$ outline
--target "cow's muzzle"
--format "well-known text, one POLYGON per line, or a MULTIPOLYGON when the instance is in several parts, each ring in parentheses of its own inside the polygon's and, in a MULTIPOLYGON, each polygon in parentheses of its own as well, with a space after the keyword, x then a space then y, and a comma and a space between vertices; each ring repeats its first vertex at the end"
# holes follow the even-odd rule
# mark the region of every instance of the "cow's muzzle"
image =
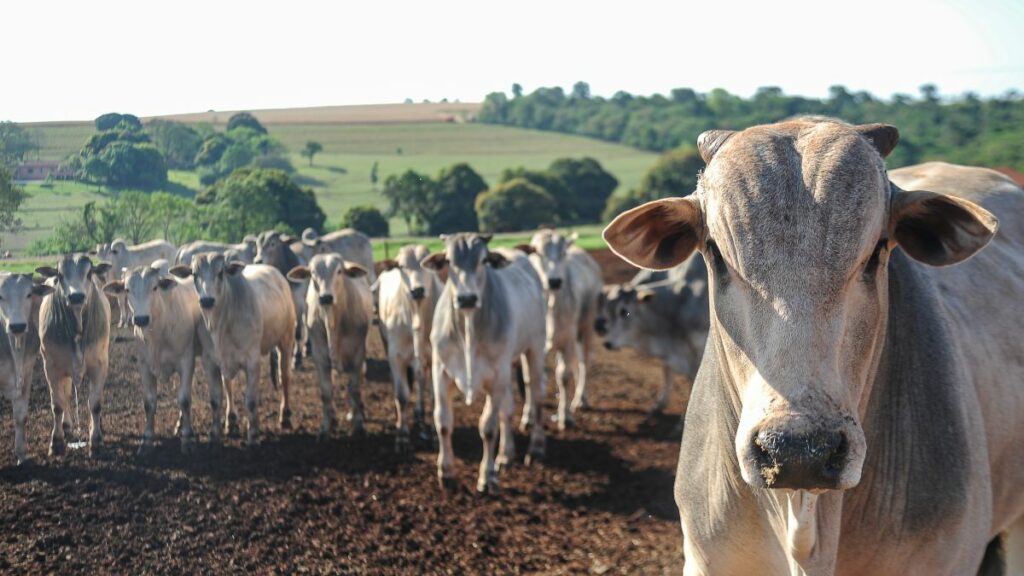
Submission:
POLYGON ((71 305, 78 306, 84 304, 86 297, 85 292, 76 292, 68 295, 68 300, 71 305))
POLYGON ((334 298, 333 294, 323 294, 319 296, 319 303, 322 305, 334 305, 334 298))
POLYGON ((478 296, 475 294, 466 294, 462 295, 457 295, 457 304, 460 309, 465 309, 476 308, 478 301, 478 296))
POLYGON ((420 301, 424 299, 425 295, 425 291, 424 287, 417 287, 410 290, 412 299, 416 301, 420 301))
POLYGON ((603 336, 607 334, 608 330, 608 324, 607 319, 603 317, 600 317, 595 320, 594 329, 598 335, 603 336))
POLYGON ((137 315, 133 317, 133 324, 138 327, 143 328, 148 326, 150 322, 150 317, 147 315, 137 315))
POLYGON ((27 323, 11 323, 8 328, 12 334, 19 335, 25 333, 27 328, 27 323))
POLYGON ((776 489, 780 488, 801 490, 837 488, 843 470, 848 461, 849 443, 845 434, 838 430, 821 429, 802 432, 793 432, 778 428, 762 428, 752 439, 751 453, 755 459, 761 479, 766 487, 776 489))
POLYGON ((561 278, 548 278, 548 287, 552 290, 558 290, 561 288, 563 281, 561 278))
POLYGON ((215 303, 215 297, 205 296, 204 297, 200 297, 199 302, 200 306, 204 309, 208 310, 213 308, 215 303))

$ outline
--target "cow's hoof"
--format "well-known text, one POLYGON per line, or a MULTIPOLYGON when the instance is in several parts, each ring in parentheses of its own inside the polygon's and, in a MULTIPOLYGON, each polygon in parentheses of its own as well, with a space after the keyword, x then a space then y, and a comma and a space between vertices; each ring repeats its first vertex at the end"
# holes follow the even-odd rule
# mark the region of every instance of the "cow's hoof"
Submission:
POLYGON ((136 455, 140 457, 144 457, 153 454, 154 446, 151 440, 143 440, 138 449, 136 455))
POLYGON ((99 459, 103 457, 104 453, 104 449, 102 441, 93 443, 91 441, 88 447, 88 454, 89 458, 94 459, 99 459))
POLYGON ((572 429, 576 426, 574 419, 571 417, 567 417, 563 418, 560 418, 558 422, 558 428, 560 431, 564 431, 572 429))
POLYGON ((33 459, 29 456, 25 455, 21 455, 16 458, 16 463, 18 467, 25 468, 31 467, 34 463, 33 459))
POLYGON ((439 476, 439 483, 442 490, 447 493, 454 493, 458 487, 457 478, 453 477, 439 476))
POLYGON ((220 450, 223 446, 223 439, 220 433, 211 433, 208 443, 209 447, 214 450, 220 450))
POLYGON ((59 457, 64 455, 66 450, 66 445, 64 440, 51 440, 49 448, 49 455, 52 457, 59 457))
POLYGON ((539 444, 531 446, 524 460, 525 464, 528 466, 532 466, 536 464, 540 464, 544 459, 546 455, 546 447, 544 442, 537 443, 539 444))
POLYGON ((408 453, 411 449, 410 437, 408 432, 399 432, 395 439, 395 450, 397 454, 403 454, 408 453))
POLYGON ((62 425, 63 432, 65 437, 70 438, 72 437, 72 428, 69 422, 63 422, 62 425))
POLYGON ((196 442, 193 436, 188 438, 182 438, 181 449, 182 454, 187 456, 193 454, 196 450, 196 442))
POLYGON ((591 407, 588 402, 585 400, 580 402, 573 402, 570 408, 573 413, 589 411, 591 407))
POLYGON ((489 475, 489 478, 478 480, 477 488, 477 492, 482 495, 497 495, 499 492, 499 486, 497 478, 495 475, 489 475))
POLYGON ((364 425, 357 425, 359 426, 354 426, 351 432, 351 436, 354 438, 365 438, 367 434, 364 425))
POLYGON ((496 469, 501 470, 507 469, 512 467, 515 463, 515 454, 514 453, 510 454, 499 454, 496 458, 495 463, 496 469))
POLYGON ((291 430, 292 428, 291 416, 290 412, 281 416, 279 423, 281 430, 291 430))
POLYGON ((240 435, 240 427, 238 423, 237 417, 230 417, 225 425, 225 435, 229 437, 236 437, 240 435))
POLYGON ((532 420, 523 418, 520 422, 519 428, 521 432, 525 433, 529 432, 532 428, 533 424, 532 420))

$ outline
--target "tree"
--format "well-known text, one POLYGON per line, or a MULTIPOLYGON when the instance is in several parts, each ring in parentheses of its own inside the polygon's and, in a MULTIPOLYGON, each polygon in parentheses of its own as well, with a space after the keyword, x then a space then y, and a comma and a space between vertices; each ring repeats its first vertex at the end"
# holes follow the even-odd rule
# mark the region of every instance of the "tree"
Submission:
POLYGON ((609 221, 622 212, 650 201, 668 197, 680 197, 688 195, 696 189, 699 172, 705 165, 696 147, 687 146, 669 152, 661 156, 645 174, 639 187, 623 195, 609 197, 603 215, 603 221, 609 221))
POLYGON ((571 194, 563 181, 552 173, 547 171, 530 170, 523 167, 504 170, 501 176, 501 182, 506 182, 516 178, 523 178, 547 192, 555 200, 557 216, 552 223, 568 222, 573 220, 574 203, 571 194))
POLYGON ((547 171, 564 182, 569 194, 569 198, 565 205, 566 214, 572 223, 585 222, 596 222, 600 219, 608 198, 618 186, 618 180, 602 168, 598 161, 589 157, 581 159, 562 158, 554 161, 547 171))
POLYGON ((82 227, 93 244, 109 243, 116 239, 122 227, 121 214, 117 207, 115 202, 108 201, 99 206, 95 201, 89 201, 83 208, 81 221, 82 227))
POLYGON ((113 186, 128 187, 136 187, 149 189, 163 186, 167 181, 167 167, 160 152, 151 144, 138 144, 129 142, 115 141, 103 149, 99 157, 109 168, 107 182, 113 186))
POLYGON ((343 216, 340 223, 341 228, 352 228, 365 234, 368 236, 377 238, 382 237, 387 237, 389 234, 389 224, 387 218, 376 208, 372 206, 363 205, 350 207, 343 216))
POLYGON ((389 202, 387 217, 399 216, 403 218, 410 233, 415 234, 425 233, 429 224, 429 218, 432 212, 430 204, 432 200, 435 182, 425 175, 420 174, 410 169, 400 175, 390 175, 385 179, 382 194, 389 202))
POLYGON ((153 232, 154 222, 152 208, 147 195, 137 191, 128 191, 119 195, 116 205, 123 230, 133 245, 149 240, 153 232))
POLYGON ((36 147, 34 140, 26 130, 17 124, 9 121, 0 122, 0 166, 12 166, 24 160, 25 156, 36 147))
POLYGON ((96 118, 94 122, 96 129, 101 132, 117 129, 136 130, 142 130, 142 125, 141 120, 136 116, 131 114, 111 113, 107 113, 96 118))
POLYGON ((375 190, 379 179, 378 174, 378 161, 375 160, 371 168, 370 177, 371 185, 375 190))
POLYGON ((453 233, 463 231, 477 231, 478 223, 474 204, 478 195, 488 189, 488 185, 478 173, 465 163, 458 163, 442 170, 439 174, 429 203, 430 211, 427 216, 429 234, 453 233))
POLYGON ((164 192, 155 192, 149 196, 150 207, 154 222, 164 239, 176 245, 180 245, 200 236, 200 231, 197 225, 197 211, 195 203, 187 198, 164 192))
POLYGON ((523 96, 523 89, 522 85, 518 83, 514 83, 512 86, 512 90, 513 98, 519 98, 523 96))
POLYGON ((85 178, 94 182, 97 186, 97 192, 101 191, 101 184, 107 181, 109 177, 110 171, 109 165, 103 160, 94 156, 87 159, 82 168, 81 173, 85 178))
POLYGON ((256 131, 262 134, 267 134, 267 130, 253 115, 248 112, 240 112, 231 116, 228 121, 226 129, 229 131, 239 127, 246 127, 256 131))
POLYGON ((159 120, 153 120, 147 125, 147 129, 155 146, 163 155, 169 168, 178 169, 192 169, 195 165, 195 160, 203 143, 203 139, 198 132, 187 125, 179 122, 159 120))
POLYGON ((280 226, 294 233, 309 227, 322 230, 326 217, 318 205, 313 190, 302 190, 284 171, 247 166, 238 169, 197 195, 196 202, 211 207, 209 226, 215 239, 227 241, 237 241, 245 235, 280 226))
POLYGON ((590 87, 588 83, 580 81, 573 85, 572 94, 572 98, 580 100, 585 100, 590 99, 591 95, 590 87))
POLYGON ((14 185, 11 175, 3 165, 0 165, 0 233, 4 233, 13 232, 20 228, 21 220, 17 217, 17 213, 28 196, 23 189, 14 185))
POLYGON ((502 183, 478 196, 475 205, 481 230, 488 232, 508 232, 533 229, 545 224, 550 224, 555 207, 555 202, 547 192, 523 178, 518 178, 502 183))
POLYGON ((309 161, 309 164, 312 168, 313 164, 313 159, 316 154, 320 153, 323 149, 322 145, 318 142, 314 141, 307 141, 303 150, 300 152, 303 157, 307 157, 309 161))

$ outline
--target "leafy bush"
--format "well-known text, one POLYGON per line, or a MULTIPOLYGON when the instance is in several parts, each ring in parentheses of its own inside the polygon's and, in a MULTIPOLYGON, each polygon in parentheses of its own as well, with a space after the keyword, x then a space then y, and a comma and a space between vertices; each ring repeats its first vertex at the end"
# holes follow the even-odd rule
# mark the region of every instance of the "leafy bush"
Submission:
POLYGON ((227 130, 230 131, 236 128, 245 127, 256 131, 262 134, 268 134, 266 129, 250 112, 239 112, 230 117, 227 124, 227 130))
POLYGON ((555 201, 546 191, 523 178, 515 178, 481 194, 477 198, 475 204, 481 230, 488 232, 507 232, 533 229, 545 224, 551 224, 556 207, 555 201))
POLYGON ((354 206, 348 209, 343 216, 340 223, 340 228, 352 228, 365 234, 371 237, 385 237, 389 236, 389 223, 380 210, 372 206, 362 205, 364 206, 354 206))

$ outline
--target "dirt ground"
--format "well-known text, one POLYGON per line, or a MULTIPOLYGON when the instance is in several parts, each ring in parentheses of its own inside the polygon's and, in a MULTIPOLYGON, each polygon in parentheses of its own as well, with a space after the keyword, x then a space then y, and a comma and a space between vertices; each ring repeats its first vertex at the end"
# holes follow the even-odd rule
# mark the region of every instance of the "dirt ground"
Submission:
MULTIPOLYGON (((679 439, 670 434, 679 416, 681 394, 677 392, 668 414, 650 420, 645 414, 655 397, 661 371, 656 364, 631 352, 598 352, 592 369, 591 410, 579 416, 576 429, 560 434, 549 421, 548 458, 531 468, 521 464, 528 438, 518 432, 519 464, 502 472, 500 494, 480 497, 474 490, 481 445, 476 425, 481 405, 457 404, 454 440, 459 488, 447 495, 437 485, 434 449, 426 445, 410 455, 397 455, 393 448, 393 395, 379 339, 372 336, 365 396, 368 436, 353 439, 345 422, 330 440, 316 442, 321 407, 313 369, 308 364, 298 372, 293 391, 295 430, 282 433, 276 424, 276 396, 265 373, 261 389, 262 446, 247 450, 236 437, 217 450, 206 443, 210 417, 205 377, 196 378, 193 414, 201 445, 191 457, 183 456, 172 433, 176 415, 170 384, 161 383, 157 422, 158 444, 152 455, 136 456, 144 420, 140 388, 128 331, 116 331, 104 401, 105 451, 95 459, 72 449, 60 462, 46 456, 51 422, 48 392, 39 366, 34 383, 29 426, 31 465, 15 467, 10 404, 4 400, 0 422, 0 574, 80 573, 296 573, 451 574, 576 573, 679 574, 682 566, 682 542, 672 488, 679 439)), ((632 273, 605 254, 599 254, 610 280, 621 281, 632 273)), ((554 383, 550 381, 546 417, 555 410, 554 383)), ((337 381, 335 395, 342 415, 345 403, 337 381)))

